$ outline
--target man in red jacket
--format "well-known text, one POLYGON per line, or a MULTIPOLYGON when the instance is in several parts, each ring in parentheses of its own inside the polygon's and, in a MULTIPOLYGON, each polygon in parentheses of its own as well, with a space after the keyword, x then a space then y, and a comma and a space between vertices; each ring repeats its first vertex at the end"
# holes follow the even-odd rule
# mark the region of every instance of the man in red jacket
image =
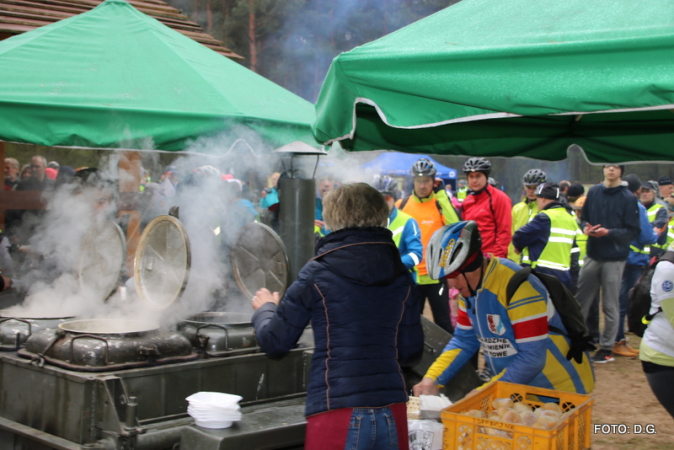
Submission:
POLYGON ((496 257, 507 258, 509 244, 511 240, 512 217, 511 212, 512 204, 510 198, 503 192, 488 184, 488 180, 491 170, 491 163, 483 158, 473 157, 464 162, 463 171, 467 176, 468 184, 470 189, 469 194, 462 204, 463 220, 474 220, 477 224, 482 240, 482 253, 491 253, 496 257))

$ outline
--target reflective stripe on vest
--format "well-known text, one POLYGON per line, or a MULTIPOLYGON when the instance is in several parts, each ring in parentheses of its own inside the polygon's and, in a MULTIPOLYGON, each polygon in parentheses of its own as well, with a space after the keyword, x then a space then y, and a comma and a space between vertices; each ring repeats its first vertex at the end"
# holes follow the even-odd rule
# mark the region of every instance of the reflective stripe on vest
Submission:
POLYGON ((655 219, 658 212, 663 206, 654 202, 647 210, 647 214, 648 220, 649 222, 653 222, 655 219))
MULTIPOLYGON (((669 220, 667 225, 668 229, 667 240, 665 244, 653 244, 653 248, 660 248, 664 250, 668 250, 670 245, 674 240, 674 218, 669 220)), ((657 214, 661 208, 665 207, 655 202, 647 210, 648 221, 652 223, 656 218, 657 214)))
POLYGON ((578 263, 581 268, 583 266, 584 258, 586 254, 587 248, 587 244, 588 236, 585 235, 579 227, 576 233, 576 241, 577 249, 579 252, 578 263))
POLYGON ((644 250, 638 248, 638 247, 631 245, 630 246, 630 250, 636 253, 640 253, 648 255, 650 254, 650 246, 646 246, 642 249, 644 250))
MULTIPOLYGON (((391 222, 389 221, 388 228, 392 233, 392 237, 396 247, 400 248, 400 243, 403 233, 405 227, 408 221, 412 219, 412 217, 402 211, 398 210, 395 219, 391 222)), ((415 253, 411 252, 407 254, 414 262, 415 266, 420 263, 419 257, 415 253)))
MULTIPOLYGON (((571 253, 578 226, 574 218, 567 212, 564 207, 547 210, 543 210, 542 213, 547 215, 551 222, 550 234, 547 243, 537 261, 532 261, 530 265, 534 268, 539 266, 557 270, 566 271, 570 270, 571 260, 571 253)), ((523 250, 523 262, 530 260, 528 247, 523 250)))
POLYGON ((674 217, 671 217, 667 225, 667 240, 665 244, 659 245, 652 245, 655 247, 660 248, 664 250, 669 250, 669 248, 674 241, 674 217))
POLYGON ((400 242, 404 228, 407 223, 412 217, 407 214, 399 210, 398 209, 396 217, 393 221, 389 223, 388 228, 393 234, 393 240, 397 248, 400 246, 400 242))

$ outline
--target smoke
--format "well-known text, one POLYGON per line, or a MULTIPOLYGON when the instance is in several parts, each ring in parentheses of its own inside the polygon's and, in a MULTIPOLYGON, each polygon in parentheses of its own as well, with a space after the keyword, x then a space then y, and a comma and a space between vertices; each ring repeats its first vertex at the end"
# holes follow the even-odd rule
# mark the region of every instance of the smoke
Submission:
POLYGON ((325 2, 317 0, 305 0, 296 10, 290 5, 281 18, 284 26, 275 34, 267 39, 280 47, 277 59, 272 55, 266 55, 270 61, 268 65, 261 64, 262 74, 273 80, 311 102, 315 102, 322 83, 333 59, 341 53, 375 40, 453 4, 457 0, 428 0, 422 1, 394 0, 344 0, 337 2, 325 2))
MULTIPOLYGON (((128 175, 120 174, 117 166, 127 164, 124 152, 111 152, 100 164, 106 186, 84 186, 74 183, 64 184, 48 196, 46 210, 30 241, 29 269, 20 278, 29 289, 22 304, 2 313, 6 316, 25 317, 65 317, 139 320, 170 327, 190 316, 206 311, 219 311, 253 313, 249 298, 244 298, 232 277, 230 251, 245 224, 253 219, 242 205, 249 205, 247 198, 256 203, 269 175, 290 167, 289 155, 281 157, 273 152, 272 147, 247 128, 241 127, 226 134, 194 140, 171 164, 174 178, 153 183, 145 190, 150 197, 170 193, 162 202, 149 202, 162 207, 149 212, 147 208, 142 211, 146 224, 157 215, 166 215, 171 207, 177 207, 180 221, 187 232, 191 254, 191 264, 185 289, 180 299, 162 311, 142 302, 135 290, 134 274, 126 273, 127 283, 111 295, 117 280, 110 280, 113 270, 123 265, 125 259, 120 244, 121 240, 113 235, 108 221, 115 220, 117 186, 130 181, 128 175), (232 177, 243 180, 243 184, 222 179, 232 177), (162 186, 171 185, 172 190, 161 191, 162 186), (111 200, 101 207, 101 199, 111 200)), ((372 174, 357 168, 377 155, 370 153, 346 153, 335 143, 326 156, 321 156, 316 177, 330 176, 338 183, 360 181, 371 182, 372 174)), ((316 167, 316 157, 294 157, 293 165, 310 177, 316 167)), ((143 152, 143 164, 158 164, 156 157, 143 152)), ((175 273, 177 268, 166 262, 166 273, 175 273)), ((162 297, 161 282, 156 287, 156 295, 162 297)))
MULTIPOLYGON (((101 178, 92 173, 87 179, 77 178, 72 182, 61 185, 55 191, 45 193, 47 207, 36 226, 27 246, 22 247, 22 252, 26 255, 24 267, 18 269, 22 284, 28 288, 23 304, 8 311, 3 314, 27 317, 61 317, 79 315, 104 300, 113 288, 115 279, 107 288, 96 282, 87 285, 86 278, 101 279, 98 273, 111 265, 110 258, 116 254, 121 258, 121 251, 114 252, 114 243, 104 230, 105 224, 112 216, 116 207, 114 181, 115 175, 103 170, 101 178), (81 251, 83 246, 92 249, 96 257, 81 251)), ((114 158, 103 160, 102 167, 110 167, 114 158)), ((32 228, 32 220, 23 225, 32 228)))

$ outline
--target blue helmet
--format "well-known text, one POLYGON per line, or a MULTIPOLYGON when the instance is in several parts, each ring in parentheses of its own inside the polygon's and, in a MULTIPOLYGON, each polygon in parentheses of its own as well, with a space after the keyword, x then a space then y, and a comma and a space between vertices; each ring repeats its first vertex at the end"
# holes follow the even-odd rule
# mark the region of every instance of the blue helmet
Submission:
POLYGON ((374 178, 373 187, 377 190, 384 195, 388 195, 397 200, 398 182, 394 179, 388 176, 384 176, 376 175, 374 178))
POLYGON ((426 252, 426 261, 428 273, 432 279, 453 278, 461 272, 472 272, 481 266, 483 260, 481 248, 482 243, 479 231, 475 221, 461 221, 441 228, 434 233, 429 242, 426 252))

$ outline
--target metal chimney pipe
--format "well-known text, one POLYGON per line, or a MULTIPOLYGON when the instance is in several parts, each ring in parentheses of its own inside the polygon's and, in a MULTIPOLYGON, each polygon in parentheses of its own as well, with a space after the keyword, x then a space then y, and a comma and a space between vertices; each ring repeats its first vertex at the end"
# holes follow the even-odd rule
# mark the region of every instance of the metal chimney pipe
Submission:
POLYGON ((285 246, 289 262, 289 283, 296 281, 300 269, 314 256, 314 224, 316 188, 315 179, 284 178, 279 180, 280 195, 279 202, 279 208, 280 236, 285 246))

